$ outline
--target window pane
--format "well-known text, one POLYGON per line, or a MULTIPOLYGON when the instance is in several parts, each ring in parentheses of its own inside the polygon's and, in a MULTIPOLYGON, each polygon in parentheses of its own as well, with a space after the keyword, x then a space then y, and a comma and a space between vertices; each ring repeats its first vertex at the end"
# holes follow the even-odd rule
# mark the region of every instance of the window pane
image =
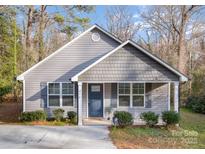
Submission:
POLYGON ((60 96, 49 96, 49 106, 60 106, 60 96))
POLYGON ((124 94, 130 94, 130 89, 131 88, 127 89, 128 88, 124 89, 124 94))
POLYGON ((71 83, 62 83, 62 94, 73 94, 73 84, 71 83))
POLYGON ((144 87, 143 89, 139 89, 139 94, 144 94, 144 87))
POLYGON ((119 94, 124 94, 124 89, 119 89, 119 94))
POLYGON ((49 94, 60 94, 60 84, 58 83, 49 83, 49 94))
POLYGON ((91 88, 91 92, 100 92, 101 88, 100 90, 100 85, 92 85, 91 88))
POLYGON ((73 96, 64 96, 62 97, 63 101, 63 106, 73 106, 73 96))
POLYGON ((133 106, 142 106, 143 108, 144 104, 144 96, 133 96, 133 106))
POLYGON ((133 94, 144 94, 144 83, 134 83, 133 86, 133 94))
POLYGON ((119 94, 130 94, 130 84, 128 83, 120 83, 119 86, 119 94))
POLYGON ((129 107, 130 105, 130 96, 119 96, 119 106, 125 106, 129 107))

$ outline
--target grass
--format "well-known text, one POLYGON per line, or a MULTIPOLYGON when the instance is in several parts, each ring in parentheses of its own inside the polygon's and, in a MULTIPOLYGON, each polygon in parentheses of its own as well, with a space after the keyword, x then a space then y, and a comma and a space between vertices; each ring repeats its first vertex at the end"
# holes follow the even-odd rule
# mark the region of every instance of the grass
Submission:
POLYGON ((111 129, 110 127, 110 135, 113 141, 113 143, 118 147, 116 148, 131 149, 136 149, 141 148, 145 149, 150 148, 185 148, 186 146, 187 145, 183 144, 179 137, 173 137, 171 132, 166 129, 163 127, 154 128, 142 127, 132 127, 120 128, 116 128, 112 127, 111 129))
POLYGON ((181 117, 180 124, 181 127, 186 129, 193 130, 200 132, 204 132, 205 130, 205 114, 202 114, 194 113, 189 110, 185 108, 181 108, 180 113, 181 117))
POLYGON ((113 141, 114 144, 119 148, 126 148, 124 149, 131 148, 205 148, 205 115, 199 114, 194 113, 186 109, 181 109, 181 111, 180 128, 179 128, 175 130, 169 130, 164 127, 157 127, 153 128, 143 127, 135 127, 119 128, 111 127, 110 130, 110 136, 113 141), (175 132, 174 134, 172 133, 175 132))
POLYGON ((187 109, 183 108, 181 110, 181 115, 180 126, 184 129, 190 130, 194 130, 198 132, 199 133, 198 138, 198 144, 191 146, 194 148, 205 148, 205 114, 202 114, 194 113, 187 109))

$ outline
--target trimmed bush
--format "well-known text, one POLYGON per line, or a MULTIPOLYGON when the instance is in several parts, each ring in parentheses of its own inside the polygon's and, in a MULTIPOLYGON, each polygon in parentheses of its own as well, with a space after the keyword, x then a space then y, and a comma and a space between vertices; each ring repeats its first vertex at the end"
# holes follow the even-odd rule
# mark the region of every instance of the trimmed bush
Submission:
POLYGON ((140 118, 146 122, 146 126, 147 124, 150 128, 151 127, 157 124, 158 123, 158 119, 159 115, 154 113, 155 112, 148 111, 150 112, 145 112, 141 113, 140 118))
POLYGON ((133 124, 133 117, 131 113, 124 111, 117 111, 114 113, 114 117, 112 118, 116 119, 117 124, 116 122, 116 124, 121 127, 123 127, 128 126, 133 124))
POLYGON ((191 96, 187 99, 186 106, 186 107, 192 110, 193 112, 205 114, 205 96, 191 96))
POLYGON ((75 124, 77 121, 77 113, 73 111, 68 111, 67 114, 68 118, 71 122, 71 123, 75 124))
POLYGON ((61 121, 62 118, 63 120, 64 110, 60 108, 53 110, 53 114, 56 121, 61 121))
POLYGON ((162 120, 167 124, 165 125, 177 124, 179 121, 179 114, 177 112, 173 111, 166 111, 162 112, 162 120))
POLYGON ((46 120, 47 116, 45 112, 40 110, 39 111, 25 112, 21 113, 20 118, 21 121, 25 122, 38 121, 42 121, 46 120))

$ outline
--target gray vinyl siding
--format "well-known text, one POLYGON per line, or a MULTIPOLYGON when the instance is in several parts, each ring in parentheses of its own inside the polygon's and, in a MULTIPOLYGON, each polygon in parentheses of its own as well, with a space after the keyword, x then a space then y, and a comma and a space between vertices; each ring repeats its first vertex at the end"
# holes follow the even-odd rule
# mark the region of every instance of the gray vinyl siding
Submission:
POLYGON ((136 48, 128 44, 111 55, 79 76, 79 81, 103 81, 108 82, 108 81, 112 82, 123 81, 178 81, 179 77, 156 61, 152 59, 136 48))
POLYGON ((103 55, 117 47, 120 44, 114 40, 97 29, 94 29, 90 32, 89 32, 80 38, 75 42, 73 44, 68 46, 61 51, 50 58, 49 60, 45 61, 38 66, 27 74, 25 76, 25 111, 32 111, 36 110, 43 109, 41 97, 42 96, 41 87, 41 83, 52 82, 69 82, 71 77, 77 73, 81 71, 89 65, 98 59, 103 55), (97 42, 92 42, 91 36, 93 32, 99 32, 101 39, 97 42))

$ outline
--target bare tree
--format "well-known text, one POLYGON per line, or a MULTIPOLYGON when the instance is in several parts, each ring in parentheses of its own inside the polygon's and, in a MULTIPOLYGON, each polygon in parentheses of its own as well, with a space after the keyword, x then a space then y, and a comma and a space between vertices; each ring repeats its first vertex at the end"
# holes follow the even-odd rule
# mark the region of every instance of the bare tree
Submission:
POLYGON ((133 39, 135 36, 140 27, 140 25, 135 23, 134 17, 133 19, 134 14, 132 14, 126 6, 114 6, 116 7, 111 7, 107 10, 106 15, 107 29, 113 34, 117 37, 124 41, 128 40, 129 39, 133 39))
POLYGON ((187 74, 188 68, 189 55, 187 51, 187 47, 186 43, 187 37, 186 32, 187 34, 187 28, 193 18, 197 18, 196 15, 202 8, 202 6, 195 6, 191 5, 193 6, 156 6, 152 7, 147 11, 142 13, 141 16, 145 23, 149 25, 148 29, 156 32, 160 41, 159 43, 163 52, 160 54, 166 53, 167 57, 164 59, 169 59, 174 55, 174 59, 172 63, 178 63, 174 66, 177 66, 181 72, 187 74))
POLYGON ((46 7, 48 6, 45 5, 41 5, 39 11, 39 15, 38 19, 39 17, 38 21, 39 19, 38 34, 38 50, 39 48, 38 53, 38 61, 41 61, 44 57, 45 56, 44 53, 45 55, 44 50, 44 35, 43 37, 44 30, 49 19, 48 18, 47 12, 44 11, 46 11, 46 7))
POLYGON ((180 6, 178 10, 179 10, 180 14, 179 19, 174 19, 180 21, 178 22, 173 22, 173 25, 174 30, 178 33, 179 40, 178 41, 178 48, 179 60, 179 64, 178 66, 179 70, 186 74, 187 72, 187 65, 189 57, 186 48, 186 33, 186 27, 188 23, 191 18, 196 12, 200 10, 201 6, 196 6, 193 5, 189 6, 180 6), (176 26, 174 23, 178 23, 176 26))
POLYGON ((28 6, 27 19, 28 17, 27 21, 26 34, 26 47, 25 52, 26 52, 25 54, 26 58, 25 62, 26 68, 27 70, 29 67, 29 62, 30 60, 29 55, 31 54, 32 48, 32 34, 31 36, 32 32, 33 24, 33 20, 34 6, 28 6))

